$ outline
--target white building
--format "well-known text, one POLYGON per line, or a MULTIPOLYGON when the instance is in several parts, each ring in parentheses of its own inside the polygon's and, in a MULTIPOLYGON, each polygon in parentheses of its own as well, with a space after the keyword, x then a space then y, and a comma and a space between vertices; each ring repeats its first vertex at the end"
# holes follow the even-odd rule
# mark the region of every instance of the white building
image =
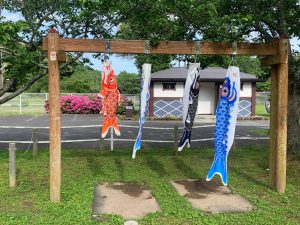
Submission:
MULTIPOLYGON (((165 70, 156 72, 151 75, 149 114, 152 117, 165 117, 167 116, 182 117, 182 100, 185 82, 188 71, 188 69, 184 67, 176 67, 165 70)), ((201 85, 200 89, 198 109, 198 114, 207 115, 211 115, 215 114, 218 101, 220 97, 222 84, 226 75, 227 69, 216 67, 209 67, 201 71, 200 78, 201 85)), ((239 109, 239 117, 254 116, 255 114, 256 90, 256 82, 259 81, 256 77, 250 74, 240 72, 241 82, 241 87, 239 109)))

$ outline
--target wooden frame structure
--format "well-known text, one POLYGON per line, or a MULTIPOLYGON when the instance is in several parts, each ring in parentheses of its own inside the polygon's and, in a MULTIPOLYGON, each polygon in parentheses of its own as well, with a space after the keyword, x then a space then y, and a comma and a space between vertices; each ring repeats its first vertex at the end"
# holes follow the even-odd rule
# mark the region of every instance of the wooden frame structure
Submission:
POLYGON ((248 55, 265 56, 262 60, 262 64, 271 66, 272 70, 271 105, 270 134, 270 155, 269 162, 271 185, 276 188, 276 191, 283 193, 286 187, 286 163, 287 141, 287 122, 288 78, 288 68, 289 42, 288 37, 284 37, 277 39, 270 43, 239 43, 234 46, 230 43, 199 42, 177 41, 162 41, 158 46, 150 46, 149 41, 139 40, 106 40, 84 39, 70 39, 60 38, 55 29, 50 29, 48 37, 43 39, 43 50, 48 51, 49 92, 50 152, 50 201, 55 202, 60 202, 61 172, 61 135, 60 102, 60 78, 59 63, 65 61, 65 52, 82 52, 132 54, 179 54, 192 55, 196 54, 209 55, 248 55))

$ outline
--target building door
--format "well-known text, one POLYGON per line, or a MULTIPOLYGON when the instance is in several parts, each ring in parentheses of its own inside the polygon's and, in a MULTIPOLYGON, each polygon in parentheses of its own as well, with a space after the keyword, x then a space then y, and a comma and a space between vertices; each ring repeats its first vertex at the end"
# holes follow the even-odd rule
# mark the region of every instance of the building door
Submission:
POLYGON ((214 82, 201 82, 201 84, 199 96, 198 110, 198 114, 207 114, 207 115, 211 114, 215 114, 215 101, 216 97, 215 84, 214 82))

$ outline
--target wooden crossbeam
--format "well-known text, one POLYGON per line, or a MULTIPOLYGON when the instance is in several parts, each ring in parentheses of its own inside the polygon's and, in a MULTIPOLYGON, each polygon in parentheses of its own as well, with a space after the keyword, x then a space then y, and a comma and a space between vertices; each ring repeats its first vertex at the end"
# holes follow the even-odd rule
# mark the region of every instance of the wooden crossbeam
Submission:
MULTIPOLYGON (((196 53, 197 46, 197 42, 185 41, 162 41, 156 46, 151 46, 148 53, 155 54, 174 54, 178 55, 182 54, 189 55, 199 54, 206 55, 229 55, 233 54, 232 43, 200 42, 200 52, 196 53)), ((59 38, 58 45, 58 49, 67 52, 78 52, 99 53, 103 53, 107 52, 106 44, 106 40, 102 39, 75 39, 59 38)), ((278 43, 274 42, 269 43, 237 43, 237 55, 247 55, 270 56, 278 54, 278 43)), ((127 54, 145 54, 146 47, 146 42, 143 40, 110 40, 110 49, 108 53, 127 54)), ((48 50, 48 38, 43 38, 43 50, 48 50)))
POLYGON ((276 43, 278 47, 278 54, 276 55, 271 56, 267 56, 261 59, 261 64, 267 66, 272 66, 274 65, 288 63, 289 48, 288 50, 289 41, 287 37, 283 37, 283 38, 276 40, 272 43, 276 43))

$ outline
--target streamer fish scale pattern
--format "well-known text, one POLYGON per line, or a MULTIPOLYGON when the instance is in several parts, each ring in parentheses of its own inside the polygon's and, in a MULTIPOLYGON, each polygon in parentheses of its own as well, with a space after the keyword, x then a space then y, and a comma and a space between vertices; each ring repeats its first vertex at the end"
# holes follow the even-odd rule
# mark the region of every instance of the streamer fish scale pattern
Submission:
POLYGON ((219 157, 225 154, 226 154, 227 145, 228 143, 227 138, 228 128, 230 116, 228 113, 230 109, 230 106, 227 101, 223 100, 221 100, 218 108, 217 109, 217 114, 222 116, 217 117, 216 126, 215 140, 216 152, 216 156, 219 157))

